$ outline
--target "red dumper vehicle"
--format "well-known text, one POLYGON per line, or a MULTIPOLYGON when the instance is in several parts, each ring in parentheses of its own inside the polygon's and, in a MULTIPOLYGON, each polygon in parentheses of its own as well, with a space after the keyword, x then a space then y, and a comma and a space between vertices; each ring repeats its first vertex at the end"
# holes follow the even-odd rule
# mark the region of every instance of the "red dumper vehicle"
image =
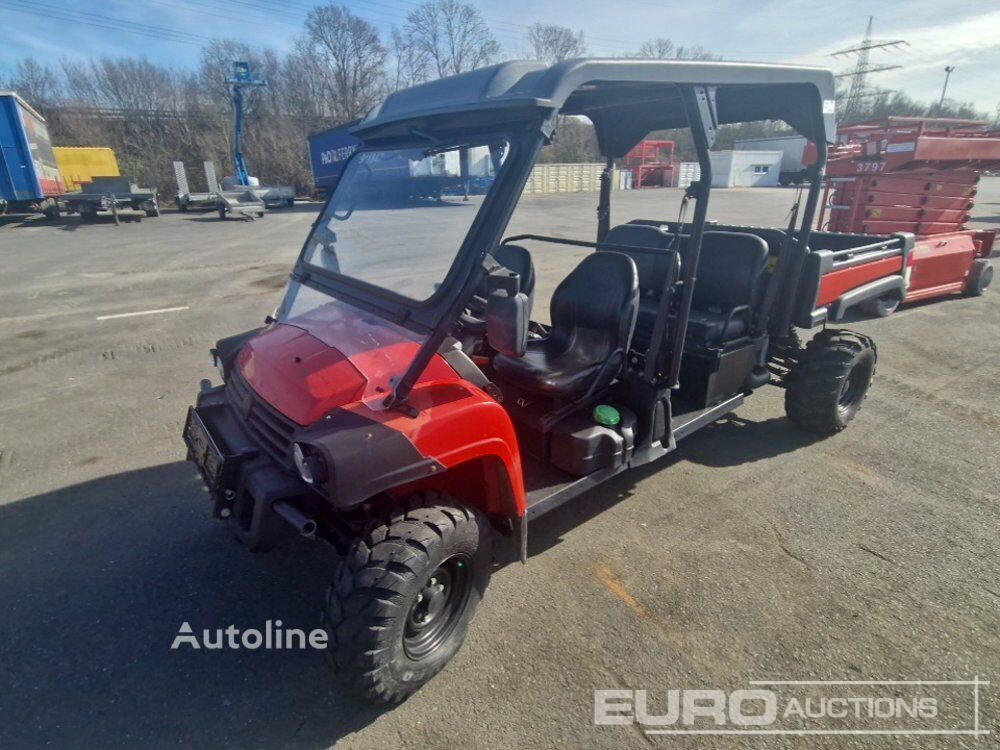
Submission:
MULTIPOLYGON (((669 454, 680 440, 723 416, 768 382, 786 388, 786 414, 804 429, 830 434, 846 427, 863 403, 875 370, 876 348, 868 336, 824 326, 831 311, 816 302, 823 275, 833 272, 850 237, 812 231, 833 120, 834 78, 825 70, 792 66, 706 62, 576 59, 552 66, 512 61, 393 93, 352 129, 365 145, 353 155, 300 253, 280 305, 263 327, 219 341, 213 351, 224 384, 204 386, 187 418, 183 436, 214 502, 214 510, 250 548, 261 548, 282 525, 332 545, 341 558, 322 607, 330 652, 341 676, 375 698, 400 701, 436 674, 458 650, 490 577, 494 540, 508 541, 525 561, 532 520, 606 480, 669 454), (820 146, 806 203, 793 205, 786 229, 708 225, 711 173, 709 150, 721 124, 780 119, 820 146), (503 234, 541 147, 553 139, 561 116, 588 116, 607 162, 598 200, 594 239, 503 234), (610 226, 612 164, 652 131, 690 127, 701 165, 701 180, 690 187, 677 221, 642 217, 610 226), (535 275, 529 246, 558 245, 583 257, 551 295, 546 323, 532 315, 535 275), (467 171, 489 174, 484 195, 427 191, 427 176, 467 171), (796 329, 819 330, 804 346, 796 329)), ((903 237, 887 239, 885 249, 903 253, 903 237)))
POLYGON ((980 296, 990 284, 994 273, 990 260, 997 230, 972 230, 967 228, 981 171, 1000 167, 1000 131, 986 129, 986 123, 934 118, 890 117, 839 128, 838 145, 830 150, 825 190, 816 224, 833 232, 869 236, 869 250, 850 249, 839 257, 848 262, 839 273, 825 277, 819 300, 845 308, 857 303, 864 313, 884 318, 900 305, 953 295, 980 296), (913 247, 901 254, 882 253, 878 244, 893 233, 908 233, 914 237, 913 247), (871 289, 881 289, 878 297, 869 296, 871 289))

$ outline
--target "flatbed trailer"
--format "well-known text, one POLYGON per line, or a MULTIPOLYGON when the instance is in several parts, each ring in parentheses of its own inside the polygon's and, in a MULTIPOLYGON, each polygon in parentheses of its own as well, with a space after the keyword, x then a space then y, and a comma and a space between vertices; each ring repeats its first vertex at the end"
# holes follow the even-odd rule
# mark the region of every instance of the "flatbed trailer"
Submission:
POLYGON ((204 192, 192 192, 187 177, 184 163, 180 161, 173 161, 173 167, 177 188, 177 193, 175 197, 175 203, 179 211, 185 212, 192 208, 210 210, 216 208, 218 203, 218 185, 213 161, 204 161, 203 166, 208 190, 204 192))
POLYGON ((101 215, 111 216, 117 225, 123 219, 139 221, 144 217, 155 217, 160 215, 156 189, 139 187, 127 177, 94 177, 90 183, 84 185, 81 190, 63 194, 58 197, 60 210, 70 213, 78 213, 86 221, 94 220, 101 215))
POLYGON ((220 190, 217 194, 217 201, 216 205, 220 220, 235 216, 249 220, 264 217, 267 203, 252 190, 247 188, 234 190, 220 190))

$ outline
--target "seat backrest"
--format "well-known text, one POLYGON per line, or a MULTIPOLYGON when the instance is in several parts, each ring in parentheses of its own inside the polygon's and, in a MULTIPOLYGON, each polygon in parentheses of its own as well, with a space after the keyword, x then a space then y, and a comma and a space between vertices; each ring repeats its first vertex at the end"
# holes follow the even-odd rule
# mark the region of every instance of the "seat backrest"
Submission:
POLYGON ((762 238, 747 233, 716 231, 706 231, 703 235, 692 305, 695 309, 727 311, 740 306, 753 306, 759 294, 761 279, 768 259, 768 246, 762 238))
POLYGON ((618 347, 626 351, 635 325, 639 299, 638 278, 635 263, 631 257, 620 253, 608 252, 596 252, 586 256, 574 270, 561 282, 552 295, 550 309, 553 335, 572 339, 574 329, 583 328, 606 334, 606 343, 610 348, 608 354, 618 347))
POLYGON ((532 259, 528 250, 520 245, 502 244, 496 248, 492 255, 498 263, 511 271, 518 273, 520 280, 520 291, 526 294, 529 299, 533 298, 535 283, 535 274, 532 259))
POLYGON ((625 254, 633 259, 636 266, 641 297, 658 298, 672 265, 677 263, 677 256, 660 252, 669 248, 675 240, 674 236, 656 226, 629 224, 613 227, 598 245, 598 249, 625 254), (648 251, 619 249, 623 247, 648 249, 648 251))

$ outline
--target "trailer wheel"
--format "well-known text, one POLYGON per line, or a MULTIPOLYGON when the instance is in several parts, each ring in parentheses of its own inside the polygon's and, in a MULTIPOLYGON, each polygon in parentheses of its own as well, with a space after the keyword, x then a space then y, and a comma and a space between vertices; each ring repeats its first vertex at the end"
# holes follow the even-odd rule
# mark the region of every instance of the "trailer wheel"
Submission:
POLYGON ((788 417, 800 427, 811 432, 833 433, 844 429, 861 407, 875 373, 877 354, 874 342, 869 337, 851 331, 830 329, 821 332, 808 343, 786 378, 785 408, 788 417))
POLYGON ((967 278, 966 286, 963 292, 966 296, 981 296, 992 281, 993 275, 993 267, 989 260, 984 258, 980 258, 973 261, 972 267, 967 278))
POLYGON ((900 303, 899 297, 891 294, 886 296, 864 300, 859 306, 862 311, 866 314, 873 317, 887 317, 893 313, 898 307, 900 303))
POLYGON ((491 527, 483 513, 440 493, 421 493, 390 509, 382 518, 371 521, 342 562, 327 592, 322 620, 329 637, 328 652, 332 657, 339 678, 362 690, 368 697, 389 703, 403 700, 437 674, 460 648, 476 608, 488 584, 492 562, 491 527))
POLYGON ((218 209, 218 215, 221 220, 225 220, 227 213, 225 206, 219 204, 218 209))

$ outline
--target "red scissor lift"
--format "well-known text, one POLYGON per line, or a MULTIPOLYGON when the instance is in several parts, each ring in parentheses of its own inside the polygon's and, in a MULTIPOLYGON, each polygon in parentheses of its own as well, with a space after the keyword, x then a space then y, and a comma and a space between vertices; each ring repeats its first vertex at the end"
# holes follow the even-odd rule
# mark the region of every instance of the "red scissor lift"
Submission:
MULTIPOLYGON (((966 226, 977 190, 980 170, 1000 167, 1000 131, 984 129, 983 123, 963 120, 891 117, 841 128, 838 134, 839 143, 830 149, 823 205, 818 218, 818 228, 841 233, 884 235, 905 232, 915 235, 914 248, 893 272, 902 272, 906 280, 905 299, 882 300, 880 307, 869 305, 868 311, 888 315, 900 301, 916 301, 965 291, 985 273, 987 285, 993 273, 985 259, 991 255, 996 230, 969 230, 966 226)), ((874 265, 865 273, 860 266, 859 284, 880 278, 886 270, 874 265)))
POLYGON ((632 188, 669 187, 675 184, 675 156, 676 142, 671 140, 645 140, 640 142, 626 154, 626 168, 632 171, 633 179, 632 188))

